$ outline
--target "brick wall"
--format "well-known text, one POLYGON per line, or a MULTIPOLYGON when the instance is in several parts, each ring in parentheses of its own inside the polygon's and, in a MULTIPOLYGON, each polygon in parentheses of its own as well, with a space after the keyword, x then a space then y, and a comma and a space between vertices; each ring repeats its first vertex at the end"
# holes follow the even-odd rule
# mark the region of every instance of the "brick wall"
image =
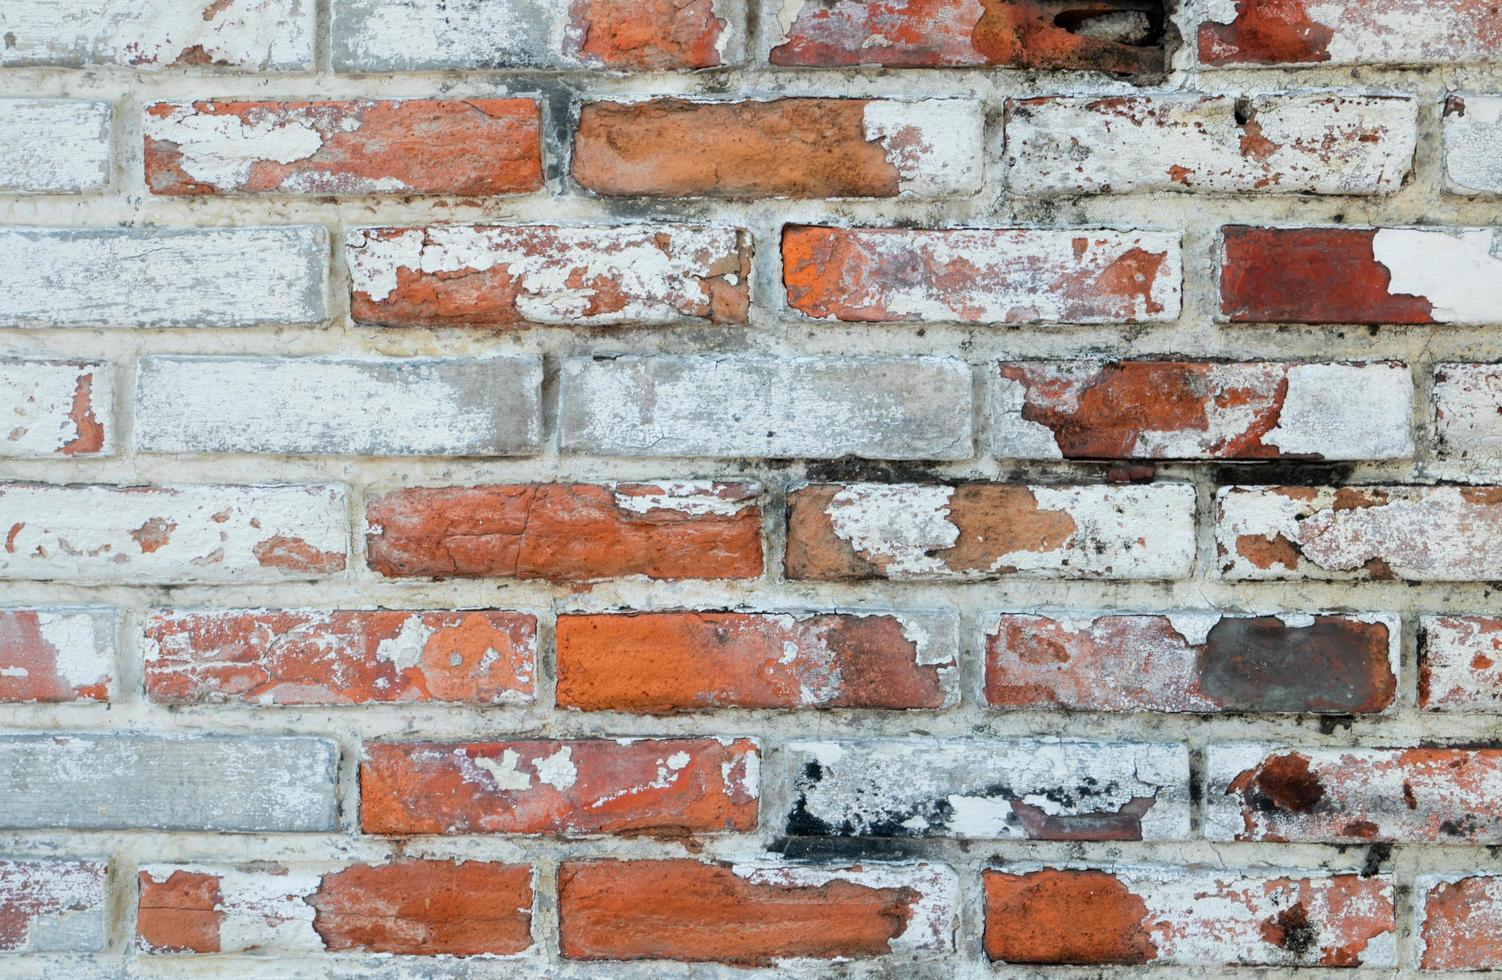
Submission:
POLYGON ((981 978, 1063 964, 1062 976, 1221 974, 1229 965, 1359 967, 1374 976, 1502 967, 1502 608, 1502 13, 1474 0, 1102 0, 0 0, 0 976, 54 978, 981 978))

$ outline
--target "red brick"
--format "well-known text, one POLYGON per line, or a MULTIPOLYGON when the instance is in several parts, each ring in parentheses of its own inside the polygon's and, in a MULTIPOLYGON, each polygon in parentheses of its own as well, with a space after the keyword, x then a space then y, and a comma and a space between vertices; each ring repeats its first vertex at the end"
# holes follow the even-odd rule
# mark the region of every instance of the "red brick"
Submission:
POLYGON ((1398 634, 1396 618, 1327 615, 1239 617, 1210 612, 1064 617, 1002 614, 987 635, 986 701, 1006 709, 1051 709, 1107 711, 1365 713, 1381 711, 1392 705, 1397 688, 1398 634))
POLYGON ((398 835, 484 833, 551 834, 649 833, 664 836, 755 829, 757 815, 759 752, 752 741, 700 739, 600 740, 563 741, 367 743, 360 768, 361 826, 365 833, 398 835))
POLYGON ((58 703, 80 701, 106 701, 110 697, 115 670, 114 615, 110 610, 45 607, 35 609, 0 609, 0 704, 22 702, 58 703))
POLYGON ((945 638, 929 632, 951 627, 896 614, 785 615, 742 613, 674 612, 600 615, 560 615, 556 623, 557 704, 578 709, 663 713, 730 707, 755 708, 941 708, 952 701, 954 658, 945 638))
POLYGON ((568 53, 588 64, 617 69, 653 70, 714 68, 722 64, 721 48, 732 28, 725 18, 716 16, 717 0, 571 0, 565 46, 568 53))
POLYGON ((1427 64, 1449 65, 1493 61, 1502 56, 1502 11, 1490 0, 1365 0, 1355 3, 1328 3, 1311 0, 1238 0, 1233 4, 1202 5, 1214 13, 1201 19, 1197 34, 1200 61, 1207 65, 1371 64, 1392 65, 1427 64))
POLYGON ((158 703, 351 704, 430 701, 487 704, 529 701, 533 698, 537 624, 533 615, 496 611, 366 611, 234 610, 205 612, 159 611, 145 623, 145 685, 149 698, 158 703))
POLYGON ((1477 971, 1502 969, 1502 875, 1478 875, 1450 880, 1423 879, 1416 891, 1419 903, 1419 944, 1420 967, 1425 970, 1477 971))
POLYGON ((273 193, 303 195, 377 194, 481 196, 531 192, 542 187, 540 110, 532 99, 478 99, 474 100, 236 101, 160 102, 147 106, 145 120, 145 167, 147 186, 156 194, 181 195, 273 193), (296 141, 296 152, 289 152, 287 141, 296 141))
POLYGON ((523 484, 398 490, 370 500, 367 507, 369 565, 386 577, 502 577, 564 581, 587 581, 637 575, 660 579, 722 579, 759 577, 762 567, 759 486, 751 484, 523 484))
POLYGON ((855 959, 916 950, 948 950, 955 908, 955 878, 948 869, 929 865, 867 865, 851 868, 787 867, 711 864, 690 860, 566 862, 559 870, 561 949, 566 958, 594 960, 670 960, 766 966, 781 958, 855 959))

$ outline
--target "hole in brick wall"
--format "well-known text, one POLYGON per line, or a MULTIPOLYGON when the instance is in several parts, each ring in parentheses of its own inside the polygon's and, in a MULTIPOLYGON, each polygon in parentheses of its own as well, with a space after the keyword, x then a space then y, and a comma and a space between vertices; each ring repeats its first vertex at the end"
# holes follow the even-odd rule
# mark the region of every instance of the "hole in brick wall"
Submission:
POLYGON ((1087 67, 1144 81, 1155 79, 1168 69, 1171 52, 1179 39, 1171 21, 1176 0, 1035 0, 1053 26, 1080 39, 1088 63, 1070 67, 1087 67))
POLYGON ((1166 17, 1163 3, 1138 3, 1124 2, 1117 4, 1094 4, 1083 8, 1076 6, 1061 11, 1054 16, 1055 25, 1073 34, 1136 47, 1152 47, 1161 45, 1164 41, 1166 17))

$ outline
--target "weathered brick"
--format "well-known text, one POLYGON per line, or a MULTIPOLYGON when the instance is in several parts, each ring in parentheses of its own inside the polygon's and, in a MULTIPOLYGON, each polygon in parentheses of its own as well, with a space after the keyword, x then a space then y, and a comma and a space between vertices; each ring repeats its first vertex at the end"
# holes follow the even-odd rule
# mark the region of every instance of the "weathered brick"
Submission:
POLYGON ((972 194, 980 190, 984 153, 984 116, 978 102, 942 99, 907 102, 890 100, 787 98, 767 101, 698 102, 681 99, 586 103, 581 110, 573 151, 572 176, 582 187, 599 194, 680 197, 880 198, 899 197, 927 198, 972 194))
POLYGON ((1207 755, 1208 789, 1205 835, 1213 840, 1356 843, 1379 841, 1418 843, 1477 844, 1502 842, 1502 749, 1426 747, 1410 748, 1290 748, 1251 744, 1211 745, 1207 755))
POLYGON ((320 226, 238 227, 226 228, 0 228, 0 326, 242 327, 323 323, 327 318, 327 232, 320 226))
POLYGON ((561 948, 565 958, 592 960, 671 960, 769 967, 781 959, 863 959, 891 954, 937 953, 953 949, 953 933, 959 897, 955 873, 942 865, 866 863, 855 867, 783 866, 766 863, 704 863, 695 860, 571 861, 559 868, 561 948))
POLYGON ((559 615, 556 630, 557 704, 568 708, 658 713, 726 708, 944 708, 957 702, 957 625, 952 615, 933 613, 826 613, 665 612, 649 613, 559 615))
POLYGON ((1342 460, 1406 458, 1413 454, 1411 427, 1413 381, 1406 365, 1388 362, 1359 364, 1263 362, 1115 361, 1085 360, 1000 363, 991 384, 992 452, 1005 458, 1150 459, 1260 459, 1285 457, 1342 460))
POLYGON ((0 457, 39 457, 108 455, 114 453, 114 367, 107 362, 15 359, 4 358, 0 360, 0 439, 0 457))
POLYGON ((810 485, 793 490, 788 497, 787 573, 790 578, 820 580, 976 580, 1016 575, 1082 579, 1169 579, 1187 576, 1194 562, 1195 491, 1188 484, 1047 486, 963 482, 956 485, 882 484, 810 485))
POLYGON ((239 832, 306 832, 335 830, 335 783, 339 749, 333 742, 319 738, 226 736, 161 737, 129 734, 36 734, 0 736, 0 783, 8 788, 0 797, 0 827, 20 829, 59 828, 81 830, 134 829, 239 832))
POLYGON ((630 357, 574 358, 564 361, 560 381, 560 440, 563 451, 626 456, 667 456, 916 459, 966 459, 973 456, 971 377, 969 365, 949 358, 713 357, 630 357))
POLYGON ((1435 417, 1435 452, 1439 459, 1491 463, 1502 460, 1502 364, 1482 364, 1442 363, 1436 365, 1432 398, 1435 417))
POLYGON ((209 67, 264 72, 313 70, 317 10, 311 0, 153 0, 148 5, 132 0, 8 0, 0 17, 0 31, 6 39, 0 50, 0 66, 53 65, 66 67, 121 65, 139 69, 209 67))
POLYGON ((756 824, 759 792, 759 752, 755 743, 744 739, 597 739, 458 743, 367 743, 360 767, 360 815, 362 831, 372 834, 452 834, 485 833, 580 835, 612 833, 650 833, 668 835, 754 830, 756 824))
POLYGON ((1220 313, 1232 322, 1263 322, 1389 324, 1409 325, 1433 323, 1480 324, 1493 322, 1502 299, 1502 228, 1268 228, 1226 226, 1221 258, 1220 313))
POLYGON ((1052 616, 1002 613, 986 633, 986 699, 1000 708, 1105 711, 1367 713, 1383 711, 1394 703, 1400 659, 1400 635, 1396 616, 1308 615, 1290 614, 1249 617, 1196 611, 1157 614, 1052 616))
POLYGON ((1020 964, 1081 965, 1394 967, 1397 962, 1393 878, 1386 876, 1311 873, 1301 876, 1160 867, 1093 869, 1071 867, 985 871, 985 949, 991 960, 1020 964))
POLYGON ((133 583, 256 582, 319 578, 345 569, 348 531, 344 488, 336 485, 142 487, 0 483, 0 527, 6 540, 0 552, 0 579, 19 579, 133 583))
POLYGON ((1502 487, 1360 486, 1356 487, 1223 487, 1217 494, 1216 532, 1222 575, 1232 579, 1318 579, 1322 580, 1399 579, 1414 581, 1488 581, 1502 578, 1502 487))
POLYGON ((524 703, 533 700, 537 641, 537 619, 530 614, 483 610, 457 611, 356 610, 322 612, 299 610, 162 611, 154 612, 145 623, 144 661, 145 685, 149 699, 161 703, 213 703, 240 702, 277 705, 454 702, 481 704, 524 703))
POLYGON ((140 872, 135 948, 148 953, 253 953, 292 955, 318 951, 434 956, 508 955, 523 952, 531 946, 532 868, 490 862, 401 859, 381 864, 354 864, 340 867, 297 865, 145 865, 140 872))
POLYGON ((1417 137, 1417 101, 1406 97, 1270 94, 1239 98, 1190 94, 1161 94, 1150 96, 1047 97, 1008 101, 1006 121, 1007 183, 1015 193, 1036 194, 1163 192, 1377 194, 1398 190, 1411 168, 1417 137))
POLYGON ((1052 70, 1091 70, 1124 75, 1152 75, 1165 68, 1163 6, 1158 2, 1056 3, 1045 0, 916 0, 770 0, 765 26, 773 65, 808 67, 877 66, 897 68, 998 66, 1052 70))
POLYGON ((0 703, 41 702, 108 701, 113 693, 115 669, 115 616, 113 610, 100 608, 41 607, 0 609, 0 703))
POLYGON ((721 0, 571 0, 567 4, 556 0, 333 0, 332 56, 337 71, 398 71, 444 69, 539 68, 593 68, 613 70, 659 70, 712 68, 739 60, 743 31, 741 5, 721 0))
POLYGON ((496 456, 533 454, 542 448, 542 359, 530 355, 475 358, 244 358, 149 356, 141 359, 136 390, 136 448, 157 453, 235 453, 496 456))
POLYGON ((148 105, 144 117, 146 182, 153 194, 176 195, 280 193, 297 195, 414 194, 487 196, 532 192, 542 188, 540 116, 538 103, 531 99, 416 100, 159 102, 148 105))
POLYGON ((0 859, 0 953, 95 953, 105 948, 107 926, 105 913, 107 865, 99 862, 68 860, 22 860, 0 859))
POLYGON ((1053 322, 1079 323, 1162 322, 1177 320, 1181 308, 1182 273, 1179 235, 1168 232, 1125 232, 1097 229, 933 229, 820 227, 788 225, 782 236, 783 278, 791 308, 809 317, 857 322, 876 321, 953 322, 981 324, 1053 322))
POLYGON ((1419 706, 1430 710, 1502 712, 1502 619, 1483 616, 1426 616, 1421 619, 1419 650, 1419 706))
POLYGON ((758 578, 763 570, 759 485, 700 482, 666 482, 655 484, 528 484, 402 489, 374 498, 367 504, 367 555, 372 569, 388 577, 498 577, 563 581, 588 581, 637 575, 660 579, 758 578))
POLYGON ((1419 965, 1425 971, 1474 971, 1502 969, 1502 875, 1481 874, 1472 876, 1424 876, 1415 890, 1419 905, 1417 909, 1419 965))
POLYGON ((1487 197, 1502 195, 1502 127, 1502 96, 1468 93, 1453 94, 1447 99, 1443 115, 1443 147, 1446 190, 1452 193, 1487 197))
MULTIPOLYGON (((24 194, 76 194, 104 190, 110 185, 110 149, 111 107, 109 102, 56 99, 6 99, 0 99, 0 130, 8 135, 0 150, 0 192, 24 194)), ((6 15, 0 11, 0 26, 6 15)))
POLYGON ((590 227, 441 225, 424 228, 367 228, 350 231, 345 246, 351 277, 353 319, 364 324, 401 326, 673 324, 692 320, 739 323, 747 321, 751 248, 749 235, 735 228, 676 225, 590 227))
POLYGON ((1197 32, 1199 61, 1207 66, 1315 64, 1346 65, 1412 65, 1486 62, 1502 58, 1502 10, 1486 0, 1370 0, 1351 4, 1338 0, 1238 0, 1234 4, 1216 0, 1192 0, 1188 6, 1189 24, 1197 32))
POLYGON ((1047 741, 998 742, 975 738, 962 740, 892 741, 792 743, 785 748, 782 760, 791 783, 791 802, 784 826, 789 835, 878 837, 945 837, 967 839, 1095 840, 1159 840, 1184 838, 1189 830, 1189 766, 1187 749, 1182 745, 1047 741))

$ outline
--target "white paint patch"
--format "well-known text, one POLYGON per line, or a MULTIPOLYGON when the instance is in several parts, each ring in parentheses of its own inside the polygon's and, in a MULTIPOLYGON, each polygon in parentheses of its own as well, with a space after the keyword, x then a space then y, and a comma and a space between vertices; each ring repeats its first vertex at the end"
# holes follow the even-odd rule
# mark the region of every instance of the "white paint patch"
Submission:
MULTIPOLYGON (((43 640, 55 651, 54 668, 59 677, 75 689, 103 684, 108 685, 108 694, 113 695, 113 681, 115 650, 113 633, 114 613, 108 610, 80 612, 37 610, 38 628, 43 640)), ((0 650, 0 660, 5 654, 0 650)))
POLYGON ((1407 365, 1387 363, 1365 364, 1298 364, 1287 367, 1287 391, 1277 426, 1262 437, 1262 442, 1287 455, 1310 455, 1332 460, 1391 459, 1412 457, 1411 418, 1413 398, 1413 379, 1407 365))
POLYGON ((477 769, 488 774, 494 789, 505 791, 520 791, 530 789, 534 777, 521 771, 519 767, 520 757, 515 750, 508 748, 503 751, 498 759, 483 755, 478 755, 471 758, 461 750, 456 753, 477 769))
POLYGON ((0 359, 0 458, 40 458, 70 455, 69 447, 83 448, 89 435, 81 427, 73 405, 83 391, 89 417, 104 428, 103 444, 97 452, 90 450, 87 455, 111 455, 114 450, 114 367, 106 363, 0 359))
POLYGON ((405 617, 397 635, 380 641, 375 652, 377 658, 388 661, 399 671, 421 667, 425 649, 435 630, 426 625, 423 615, 410 615, 405 617))
POLYGON ((1483 196, 1502 196, 1502 96, 1471 93, 1461 93, 1451 97, 1464 108, 1447 109, 1443 121, 1444 160, 1447 189, 1455 193, 1483 196))
POLYGON ((628 484, 632 492, 614 491, 613 496, 615 507, 626 513, 643 515, 660 510, 675 512, 693 516, 713 516, 732 517, 755 505, 760 492, 760 484, 728 485, 705 481, 669 481, 650 485, 656 492, 640 492, 640 488, 648 485, 628 484))
MULTIPOLYGON (((145 865, 140 870, 154 882, 163 884, 176 872, 212 875, 218 879, 220 899, 213 910, 223 916, 217 929, 221 953, 249 952, 278 953, 321 952, 326 948, 313 926, 315 910, 308 901, 318 890, 323 875, 306 869, 246 870, 230 865, 187 865, 145 865)), ((137 947, 150 952, 152 948, 142 937, 137 937, 137 947)))
POLYGON ((929 198, 971 195, 981 190, 984 154, 984 111, 979 102, 935 99, 916 102, 873 100, 865 105, 863 117, 864 136, 869 141, 882 143, 888 163, 897 169, 899 176, 899 197, 929 198))
MULTIPOLYGON (((0 954, 91 953, 102 951, 106 943, 105 893, 107 865, 101 862, 49 860, 18 860, 0 859, 0 908, 7 912, 7 925, 15 927, 14 936, 0 936, 0 954)), ((24 973, 26 961, 13 961, 24 973)))
POLYGON ((332 7, 333 64, 336 71, 399 71, 520 67, 557 68, 578 64, 564 55, 571 5, 553 0, 448 0, 440 4, 429 0, 334 0, 332 7))
POLYGON ((1432 398, 1436 418, 1435 427, 1437 457, 1447 460, 1502 463, 1502 365, 1443 363, 1435 366, 1435 380, 1432 398))
POLYGON ((1502 619, 1477 616, 1426 616, 1421 619, 1422 651, 1422 667, 1426 680, 1427 699, 1421 706, 1429 710, 1452 711, 1502 712, 1502 619))
POLYGON ((859 554, 879 556, 886 561, 885 574, 891 578, 944 576, 947 571, 943 561, 930 553, 952 548, 959 540, 959 529, 949 519, 949 504, 955 489, 947 486, 857 484, 842 488, 829 502, 827 513, 835 533, 859 554))
POLYGON ((108 102, 54 99, 0 99, 0 132, 7 134, 0 144, 0 193, 35 194, 75 194, 103 190, 110 185, 110 145, 111 107, 108 102))
POLYGON ((994 374, 989 379, 987 398, 991 428, 991 452, 998 457, 1018 459, 1062 459, 1063 455, 1053 431, 1043 424, 1025 419, 1023 415, 1028 390, 1021 382, 994 374))
POLYGON ((179 166, 194 181, 227 191, 245 186, 256 162, 269 160, 285 165, 311 157, 323 147, 324 137, 314 123, 315 109, 291 107, 271 111, 257 110, 248 119, 237 113, 201 111, 195 103, 174 103, 166 114, 151 111, 144 114, 143 129, 147 140, 174 143, 180 155, 179 166))
MULTIPOLYGON (((578 771, 571 759, 572 749, 568 746, 564 746, 551 756, 534 760, 533 766, 539 780, 552 786, 559 791, 565 791, 572 788, 577 778, 578 771)), ((677 768, 685 767, 689 760, 685 754, 683 765, 677 768)))
POLYGON ((1487 324, 1496 322, 1502 309, 1502 231, 1487 228, 1457 229, 1381 228, 1373 238, 1374 259, 1390 271, 1389 295, 1411 295, 1425 298, 1432 306, 1432 317, 1438 323, 1487 324))

